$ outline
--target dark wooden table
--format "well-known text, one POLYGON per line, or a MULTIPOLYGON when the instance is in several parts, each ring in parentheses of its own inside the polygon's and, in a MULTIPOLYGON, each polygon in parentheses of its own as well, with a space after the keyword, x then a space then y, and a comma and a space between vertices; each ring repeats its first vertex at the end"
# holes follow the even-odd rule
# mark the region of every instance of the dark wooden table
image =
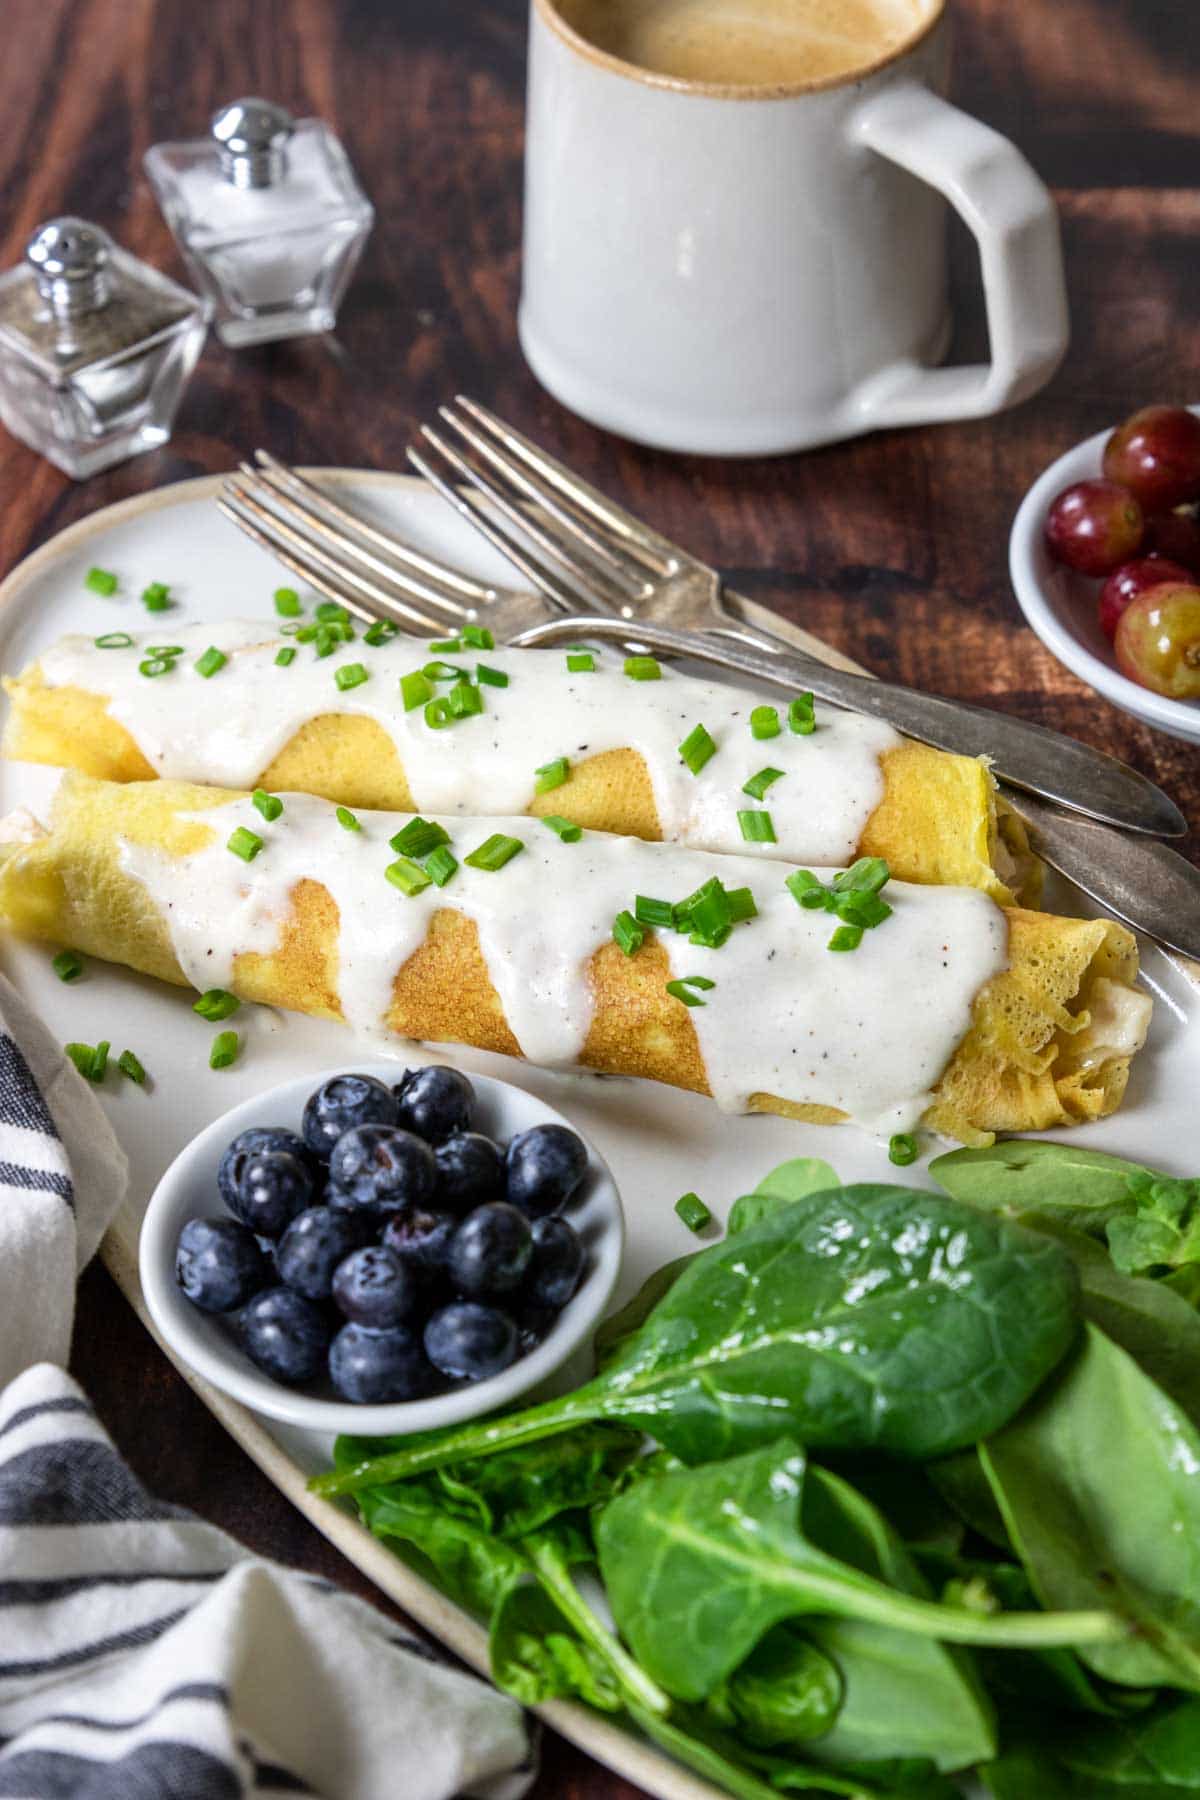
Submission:
MULTIPOLYGON (((1200 755, 1118 713, 1059 667, 1024 627, 1008 586, 1005 545, 1012 512, 1030 479, 1061 449, 1150 399, 1200 399, 1200 206, 1194 133, 1200 50, 1195 0, 1064 0, 1014 7, 1009 0, 960 0, 955 97, 1024 147, 1060 199, 1074 315, 1074 349, 1052 387, 1015 413, 989 422, 893 434, 793 459, 739 463, 660 456, 598 433, 564 412, 534 384, 516 347, 525 25, 521 0, 42 0, 5 0, 0 68, 0 242, 7 267, 42 218, 74 210, 100 222, 132 249, 178 272, 174 250, 139 165, 156 139, 199 134, 217 102, 253 90, 335 123, 378 209, 378 223, 333 343, 313 342, 234 354, 209 344, 169 446, 80 486, 0 434, 0 571, 69 522, 126 495, 230 464, 259 443, 294 461, 399 468, 414 425, 458 389, 480 396, 758 595, 881 673, 1048 722, 1126 757, 1164 785, 1200 827, 1200 755)), ((367 1588, 226 1438, 137 1324, 105 1274, 94 1266, 82 1283, 74 1367, 140 1475, 158 1491, 215 1519, 257 1550, 367 1588)), ((548 1742, 537 1795, 628 1799, 634 1791, 562 1743, 548 1742)), ((955 235, 961 354, 980 354, 983 334, 972 249, 955 235)))

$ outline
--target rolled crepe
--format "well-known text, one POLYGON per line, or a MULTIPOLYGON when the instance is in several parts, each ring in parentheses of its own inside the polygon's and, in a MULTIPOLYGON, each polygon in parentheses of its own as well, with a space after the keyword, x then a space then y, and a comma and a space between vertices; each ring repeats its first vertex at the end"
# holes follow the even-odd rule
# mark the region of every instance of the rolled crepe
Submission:
POLYGON ((891 883, 885 893, 894 911, 847 953, 829 948, 838 919, 797 905, 785 866, 586 832, 572 843, 533 819, 441 821, 458 866, 448 884, 405 893, 423 878, 416 863, 387 875, 409 815, 361 813, 356 829, 325 800, 287 794, 280 817, 268 824, 247 796, 166 781, 120 786, 70 774, 61 782, 47 830, 12 821, 0 851, 0 919, 24 935, 64 944, 180 985, 227 987, 238 996, 409 1038, 465 1044, 546 1063, 655 1079, 714 1097, 729 1110, 769 1111, 825 1124, 849 1119, 882 1134, 923 1124, 966 1143, 986 1142, 994 1131, 1038 1129, 1108 1115, 1121 1101, 1131 1058, 1144 1039, 1151 1002, 1133 988, 1138 961, 1133 937, 1117 924, 1002 909, 978 890, 891 883), (677 903, 715 879, 725 892, 749 888, 756 910, 716 949, 677 929, 650 931, 631 955, 613 939, 614 920, 641 896, 677 903), (520 846, 501 867, 472 867, 467 856, 497 832, 520 846))
MULTIPOLYGON (((2 745, 7 757, 68 767, 109 780, 183 779, 221 786, 305 792, 353 807, 495 816, 556 814, 596 830, 814 865, 843 866, 859 855, 882 856, 902 881, 977 887, 1002 903, 1036 902, 1038 873, 1019 819, 998 800, 995 782, 984 760, 952 755, 903 739, 882 723, 818 704, 811 734, 790 729, 786 694, 770 702, 745 690, 690 678, 664 667, 658 680, 637 681, 598 650, 591 670, 570 670, 566 651, 466 651, 434 657, 427 645, 407 637, 370 647, 359 638, 326 656, 246 621, 212 627, 168 628, 107 649, 84 637, 66 637, 23 673, 3 683, 13 703, 2 745), (406 709, 399 678, 432 662, 471 675, 484 710, 433 730, 422 703, 406 709), (702 725, 716 749, 695 774, 680 756, 680 744, 702 725), (738 814, 768 810, 775 839, 748 845, 738 814), (181 651, 156 677, 139 672, 163 637, 181 651), (207 679, 195 666, 210 643, 228 659, 207 679), (766 768, 780 772, 758 799, 745 793, 745 783, 766 768), (754 736, 750 713, 768 708, 759 730, 777 727, 773 736, 754 736), (354 686, 338 688, 339 670, 366 673, 354 686), (481 661, 494 680, 474 680, 481 661), (284 667, 275 662, 281 648, 294 656, 284 667), (564 778, 546 788, 548 767, 564 778)), ((444 697, 449 682, 430 686, 444 697)))

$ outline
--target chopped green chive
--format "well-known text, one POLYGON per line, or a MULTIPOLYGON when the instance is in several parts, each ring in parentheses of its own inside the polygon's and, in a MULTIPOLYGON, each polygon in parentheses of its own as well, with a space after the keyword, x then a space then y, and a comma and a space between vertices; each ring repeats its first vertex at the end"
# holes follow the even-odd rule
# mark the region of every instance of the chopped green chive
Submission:
POLYGON ((321 629, 316 623, 309 623, 299 627, 295 633, 298 643, 307 644, 316 640, 321 629))
POLYGON ((109 1040, 100 1040, 94 1049, 90 1079, 96 1082, 102 1081, 107 1069, 109 1053, 111 1046, 109 1040))
POLYGON ((635 898, 634 914, 638 922, 656 928, 674 928, 676 911, 674 903, 638 894, 635 898))
POLYGON ((633 956, 641 947, 645 940, 645 929, 628 910, 621 910, 614 920, 612 935, 615 942, 626 956, 633 956))
POLYGON ((681 1196, 675 1204, 674 1211, 686 1227, 694 1233, 700 1233, 711 1223, 712 1215, 705 1203, 692 1191, 681 1196))
POLYGON ((537 768, 536 772, 535 794, 539 795, 552 790, 566 783, 571 772, 568 757, 560 756, 550 762, 537 768))
POLYGON ((278 651, 274 660, 276 666, 287 667, 293 662, 297 653, 294 647, 284 646, 278 651))
POLYGON ((810 870, 798 869, 786 878, 785 885, 799 904, 809 910, 829 910, 830 895, 816 876, 810 870))
POLYGON ((566 659, 568 672, 576 673, 587 672, 595 672, 595 660, 592 652, 581 650, 568 653, 566 659))
POLYGON ((279 631, 281 635, 296 637, 298 642, 300 638, 300 633, 303 628, 300 624, 293 621, 282 623, 279 627, 279 631))
POLYGON ((117 1067, 125 1076, 141 1087, 146 1081, 146 1071, 139 1059, 130 1049, 124 1049, 117 1060, 117 1067))
POLYGON ((210 1051, 209 1065, 212 1070, 219 1070, 229 1067, 236 1060, 240 1046, 239 1034, 232 1030, 220 1032, 213 1041, 210 1051))
POLYGON ((743 839, 749 842, 768 843, 775 843, 777 840, 771 815, 767 810, 738 810, 737 816, 743 839))
POLYGON ((461 634, 464 645, 478 649, 491 650, 495 648, 495 641, 493 633, 488 628, 473 624, 467 624, 463 629, 461 634))
POLYGON ((63 949, 52 958, 51 966, 58 978, 65 983, 73 982, 81 976, 84 970, 84 964, 78 953, 70 949, 63 949))
POLYGON ((757 740, 770 739, 780 734, 782 728, 777 708, 765 704, 754 707, 750 714, 751 735, 757 740))
POLYGON ((741 923, 757 915, 757 908, 752 891, 747 886, 733 890, 726 890, 726 899, 730 909, 731 923, 741 923))
POLYGON ((788 714, 789 729, 794 733, 801 735, 810 735, 816 730, 814 696, 812 692, 807 692, 793 698, 789 703, 788 714))
POLYGON ((275 590, 273 598, 275 610, 278 616, 286 618, 293 618, 299 616, 301 612, 301 604, 299 594, 292 588, 284 586, 275 590))
POLYGON ((666 992, 690 1008, 701 1007, 707 1003, 698 994, 692 991, 693 988, 710 988, 716 984, 703 978, 696 977, 674 980, 666 982, 666 992))
POLYGON ((431 878, 421 866, 409 857, 401 856, 386 868, 385 873, 386 879, 408 897, 414 897, 431 885, 431 878))
MULTIPOLYGON (((334 653, 346 635, 336 622, 319 624, 315 629, 314 648, 316 659, 325 659, 334 653)), ((302 632, 299 636, 304 637, 302 632)))
POLYGON ((648 656, 631 656, 624 659, 624 674, 631 679, 639 681, 657 680, 661 678, 661 666, 655 658, 648 656))
POLYGON ((369 672, 360 661, 340 666, 335 673, 335 684, 340 691, 347 691, 365 683, 369 678, 369 672))
POLYGON ((810 870, 797 870, 787 877, 785 884, 800 905, 809 910, 823 910, 836 916, 843 922, 829 942, 828 949, 842 952, 857 949, 864 931, 876 927, 892 916, 892 909, 880 896, 880 891, 890 878, 888 863, 883 858, 860 858, 855 864, 835 877, 827 889, 810 870))
POLYGON ((95 1051, 92 1046, 78 1042, 72 1042, 65 1045, 65 1052, 71 1060, 78 1071, 85 1079, 93 1079, 95 1051))
POLYGON ((755 799, 761 801, 770 787, 783 776, 784 771, 767 766, 749 778, 743 786, 742 792, 755 799))
POLYGON ((398 635, 398 627, 390 621, 384 620, 376 620, 369 627, 364 635, 364 644, 373 647, 379 647, 398 635))
POLYGON ((160 612, 168 609, 170 605, 170 590, 168 585, 160 582, 152 582, 144 589, 140 599, 148 612, 160 612))
POLYGON ((464 859, 469 866, 488 872, 497 872, 525 848, 524 842, 516 838, 502 834, 494 834, 464 859))
POLYGON ((886 885, 890 878, 890 869, 886 860, 879 857, 865 857, 859 859, 847 869, 835 876, 831 886, 835 893, 854 891, 877 893, 886 885))
POLYGON ((227 843, 227 849, 249 864, 263 847, 264 840, 254 832, 240 825, 232 833, 227 843))
POLYGON ((698 775, 711 758, 716 754, 717 745, 703 724, 698 724, 685 738, 678 747, 681 758, 693 775, 698 775))
POLYGON ((174 669, 176 658, 159 655, 145 659, 138 664, 139 673, 147 678, 156 678, 174 669))
POLYGON ((204 678, 210 678, 226 665, 228 659, 225 654, 215 647, 210 646, 197 661, 194 666, 197 672, 204 678))
POLYGON ((892 915, 892 908, 875 894, 857 891, 851 891, 838 897, 833 910, 845 923, 865 928, 872 928, 881 924, 892 915))
POLYGON ((239 1009, 241 1002, 235 995, 218 987, 203 992, 193 1005, 193 1011, 209 1022, 219 1022, 231 1016, 239 1009))
POLYGON ((405 711, 411 711, 429 701, 433 694, 432 684, 422 672, 415 671, 400 677, 400 689, 405 711))
POLYGON ((433 660, 424 665, 422 671, 426 678, 434 682, 456 681, 466 677, 466 671, 459 666, 441 661, 433 660))
POLYGON ((426 857, 424 867, 431 881, 440 888, 445 886, 451 880, 458 869, 458 861, 446 845, 440 845, 426 857))
POLYGON ((361 825, 355 814, 345 807, 339 805, 334 813, 338 823, 343 829, 356 832, 361 831, 361 825))
POLYGON ((542 824, 555 833, 560 840, 565 843, 571 843, 578 842, 582 836, 582 827, 558 815, 547 815, 542 818, 542 824))
POLYGON ((255 789, 252 795, 252 800, 255 807, 267 822, 273 822, 284 812, 283 800, 261 789, 255 789))
POLYGON ((451 718, 459 719, 481 714, 484 709, 482 696, 478 687, 464 679, 455 683, 445 698, 451 718))
POLYGON ((398 855, 421 858, 439 846, 450 842, 449 835, 441 825, 417 815, 389 840, 390 846, 398 855))
POLYGON ((898 1133, 892 1135, 889 1141, 888 1151, 889 1159, 894 1165, 904 1167, 916 1161, 920 1152, 917 1138, 912 1133, 898 1133))
POLYGON ((183 647, 176 645, 155 645, 146 647, 146 653, 149 657, 162 658, 175 658, 183 654, 183 647))
POLYGON ((462 652, 464 645, 462 638, 431 642, 428 647, 436 655, 456 654, 462 652))
POLYGON ((424 708, 424 719, 429 729, 438 730, 448 727, 453 721, 448 700, 442 696, 428 701, 424 708))
POLYGON ((507 673, 481 663, 476 665, 476 679, 479 684, 500 688, 506 688, 509 684, 509 677, 507 673))
POLYGON ((348 622, 350 617, 348 610, 343 604, 332 600, 328 600, 318 604, 315 608, 314 615, 317 620, 326 623, 335 623, 348 622))
POLYGON ((126 632, 111 632, 98 637, 94 640, 95 648, 110 649, 132 647, 134 639, 126 632))
POLYGON ((836 929, 829 941, 827 948, 834 952, 848 952, 857 949, 861 943, 863 935, 863 927, 857 925, 843 924, 836 929))
POLYGON ((93 565, 87 572, 84 579, 84 586, 92 592, 105 597, 110 597, 117 590, 118 578, 115 573, 93 565))

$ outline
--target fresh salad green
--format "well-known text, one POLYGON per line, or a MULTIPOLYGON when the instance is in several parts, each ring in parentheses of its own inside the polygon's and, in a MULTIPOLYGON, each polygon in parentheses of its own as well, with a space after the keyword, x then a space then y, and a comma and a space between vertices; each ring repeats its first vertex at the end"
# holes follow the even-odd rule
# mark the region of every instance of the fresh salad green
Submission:
POLYGON ((1200 1793, 1200 1524, 1200 1318, 1185 1286, 1196 1184, 1068 1146, 1016 1143, 937 1158, 931 1169, 950 1197, 883 1185, 840 1187, 830 1166, 807 1158, 783 1166, 733 1206, 726 1238, 663 1269, 599 1334, 597 1376, 567 1398, 420 1437, 341 1441, 317 1491, 352 1495, 365 1523, 413 1567, 487 1624, 495 1681, 529 1705, 564 1696, 627 1719, 682 1762, 741 1800, 798 1792, 860 1800, 952 1800, 968 1770, 994 1800, 1177 1800, 1200 1793))

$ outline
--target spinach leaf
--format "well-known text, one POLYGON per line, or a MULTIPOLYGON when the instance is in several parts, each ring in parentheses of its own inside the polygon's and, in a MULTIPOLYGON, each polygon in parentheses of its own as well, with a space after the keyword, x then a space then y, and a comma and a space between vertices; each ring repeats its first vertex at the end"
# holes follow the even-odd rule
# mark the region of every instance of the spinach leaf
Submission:
POLYGON ((952 1197, 990 1212, 1035 1214, 1101 1236, 1110 1220, 1132 1209, 1130 1181, 1138 1177, 1157 1179, 1157 1172, 1105 1153, 1034 1139, 1011 1139, 981 1150, 963 1149, 938 1156, 929 1165, 931 1175, 952 1197))
POLYGON ((831 1165, 819 1158, 796 1158, 778 1166, 760 1182, 753 1193, 740 1197, 731 1208, 727 1229, 729 1235, 736 1235, 783 1206, 806 1198, 813 1193, 835 1190, 842 1184, 831 1165))
POLYGON ((667 1262, 652 1272, 625 1306, 604 1320, 598 1328, 594 1341, 594 1351, 598 1370, 604 1371, 615 1355, 643 1324, 681 1275, 703 1252, 692 1252, 667 1262))
POLYGON ((1017 1551, 1042 1605, 1059 1608, 1106 1606, 1126 1620, 1127 1634, 1117 1642, 1078 1643, 1079 1655, 1097 1674, 1117 1683, 1145 1687, 1165 1684, 1200 1692, 1200 1434, 1183 1411, 1117 1346, 1090 1324, 1077 1354, 1017 1418, 980 1447, 981 1460, 1017 1551))
POLYGON ((706 1712, 716 1725, 735 1731, 747 1744, 764 1749, 799 1746, 831 1729, 842 1703, 843 1683, 836 1665, 813 1644, 782 1626, 768 1633, 730 1677, 707 1698, 706 1712))
POLYGON ((477 1525, 444 1510, 438 1495, 420 1483, 387 1489, 366 1490, 355 1496, 364 1523, 374 1536, 401 1541, 412 1554, 405 1555, 424 1576, 459 1605, 488 1620, 510 1590, 529 1575, 529 1561, 516 1546, 502 1542, 477 1525))
POLYGON ((1160 1267, 1176 1268, 1200 1262, 1200 1180, 1180 1180, 1146 1174, 1130 1182, 1130 1194, 1134 1209, 1131 1214, 1110 1219, 1106 1229, 1109 1248, 1116 1267, 1128 1275, 1160 1267))
MULTIPOLYGON (((805 1459, 795 1444, 785 1440, 737 1459, 637 1483, 602 1509, 593 1525, 601 1570, 617 1627, 644 1669, 666 1692, 685 1700, 701 1700, 730 1675, 775 1624, 807 1615, 843 1616, 951 1642, 1027 1645, 1109 1638, 1121 1628, 1102 1610, 1059 1617, 1038 1613, 985 1618, 893 1588, 884 1580, 822 1550, 805 1533, 799 1511, 806 1473, 805 1459)), ((835 1478, 823 1472, 817 1479, 822 1490, 836 1482, 842 1512, 854 1512, 856 1533, 887 1541, 887 1528, 872 1507, 835 1478)))
MULTIPOLYGON (((823 1796, 843 1796, 850 1800, 887 1800, 882 1790, 855 1776, 846 1777, 797 1760, 761 1756, 754 1759, 768 1776, 766 1781, 747 1768, 744 1748, 715 1729, 700 1716, 681 1708, 668 1717, 643 1713, 631 1705, 630 1715, 646 1734, 679 1761, 737 1800, 777 1800, 780 1789, 798 1790, 823 1796)), ((941 1794, 930 1794, 921 1800, 942 1800, 941 1794)))
POLYGON ((1056 1719, 1044 1737, 1008 1752, 981 1772, 990 1793, 998 1800, 1027 1800, 1034 1794, 1046 1800, 1182 1800, 1187 1794, 1200 1795, 1200 1701, 1174 1697, 1136 1718, 1088 1723, 1085 1728, 1056 1719))
POLYGON ((1064 1252, 1040 1236, 930 1193, 868 1184, 808 1197, 695 1256, 640 1329, 619 1346, 598 1376, 574 1393, 515 1414, 448 1429, 423 1443, 317 1477, 311 1485, 320 1494, 351 1492, 607 1419, 640 1427, 688 1463, 728 1456, 792 1432, 812 1446, 883 1449, 915 1458, 935 1456, 975 1441, 1009 1419, 1061 1358, 1078 1331, 1077 1277, 1064 1252))
POLYGON ((974 1446, 925 1465, 925 1472, 943 1499, 978 1536, 1003 1551, 1011 1550, 1004 1522, 974 1446))

